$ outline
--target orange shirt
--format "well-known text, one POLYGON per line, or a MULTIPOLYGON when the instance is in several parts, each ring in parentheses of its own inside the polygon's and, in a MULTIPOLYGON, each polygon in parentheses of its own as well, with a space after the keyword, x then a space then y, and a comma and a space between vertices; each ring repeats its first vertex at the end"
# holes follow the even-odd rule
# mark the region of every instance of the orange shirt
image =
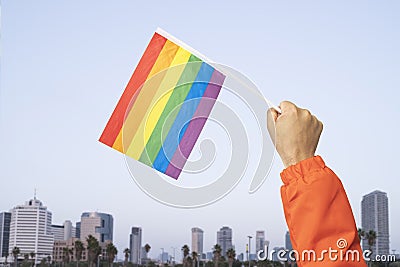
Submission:
POLYGON ((357 266, 366 266, 363 256, 354 219, 350 205, 344 189, 342 183, 332 170, 327 167, 320 156, 315 157, 304 160, 295 165, 287 167, 280 175, 284 184, 281 188, 281 193, 286 221, 288 225, 293 249, 298 253, 292 252, 292 257, 297 259, 298 266, 304 267, 321 266, 344 266, 348 267, 357 266))

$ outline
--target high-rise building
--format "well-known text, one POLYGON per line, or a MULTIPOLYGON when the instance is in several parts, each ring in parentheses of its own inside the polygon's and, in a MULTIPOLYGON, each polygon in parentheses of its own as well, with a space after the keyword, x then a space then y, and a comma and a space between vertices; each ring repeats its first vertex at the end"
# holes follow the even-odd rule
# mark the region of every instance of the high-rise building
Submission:
POLYGON ((52 225, 51 227, 51 231, 54 237, 54 241, 64 241, 64 229, 63 225, 52 225))
POLYGON ((141 258, 142 238, 142 229, 139 227, 132 227, 130 237, 130 262, 132 262, 134 264, 141 264, 141 258))
MULTIPOLYGON (((371 249, 374 255, 388 255, 390 251, 389 250, 389 225, 388 198, 386 193, 377 190, 365 195, 364 195, 361 203, 362 223, 362 227, 364 231, 368 232, 371 230, 375 231, 377 237, 375 245, 371 249)), ((367 240, 363 240, 362 245, 364 250, 370 248, 367 240)))
POLYGON ((94 236, 99 242, 103 243, 107 241, 113 241, 113 216, 109 214, 96 212, 85 212, 81 214, 80 231, 80 239, 84 242, 89 235, 94 236))
POLYGON ((163 263, 168 263, 169 261, 169 253, 167 252, 162 252, 159 256, 160 261, 163 263))
POLYGON ((64 222, 63 225, 52 225, 52 232, 54 236, 54 240, 57 241, 64 241, 69 239, 73 237, 75 238, 76 236, 76 228, 72 226, 72 225, 71 221, 68 220, 64 222))
POLYGON ((226 253, 228 249, 233 248, 232 241, 232 229, 226 226, 223 226, 217 233, 217 244, 220 245, 221 249, 221 255, 225 257, 226 259, 226 253))
POLYGON ((148 252, 147 254, 146 249, 144 245, 141 249, 141 255, 140 253, 141 259, 141 264, 143 264, 147 262, 148 260, 148 252))
POLYGON ((199 256, 199 258, 201 258, 203 253, 203 234, 204 234, 203 230, 197 227, 195 227, 191 229, 192 233, 192 251, 197 253, 199 256))
POLYGON ((260 231, 256 231, 256 254, 259 252, 257 251, 264 250, 265 236, 265 231, 259 230, 260 231))
POLYGON ((7 254, 9 254, 9 243, 10 229, 11 217, 11 213, 9 212, 3 212, 1 213, 0 214, 0 257, 6 257, 7 254))
POLYGON ((34 199, 30 200, 23 205, 19 205, 13 208, 11 212, 10 234, 9 253, 11 256, 13 247, 18 247, 20 250, 20 255, 35 253, 36 264, 38 263, 44 258, 51 257, 53 252, 54 237, 51 231, 52 213, 35 197, 34 199))
POLYGON ((76 230, 75 237, 80 239, 80 234, 81 226, 81 222, 77 222, 76 225, 76 230))
POLYGON ((291 243, 290 234, 288 230, 285 235, 285 248, 290 251, 294 249, 293 248, 291 243))

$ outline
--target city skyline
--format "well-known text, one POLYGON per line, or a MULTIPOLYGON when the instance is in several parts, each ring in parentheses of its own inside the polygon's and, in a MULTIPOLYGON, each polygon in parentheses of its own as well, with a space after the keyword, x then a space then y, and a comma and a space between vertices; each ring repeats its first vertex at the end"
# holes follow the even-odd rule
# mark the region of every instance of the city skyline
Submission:
MULTIPOLYGON (((398 102, 400 83, 398 74, 400 67, 399 2, 348 1, 291 3, 262 1, 256 3, 203 1, 202 6, 195 2, 184 5, 174 5, 164 2, 145 2, 121 1, 112 5, 95 1, 61 1, 57 3, 46 1, 36 2, 2 1, 1 9, 0 146, 1 176, 4 181, 0 211, 6 211, 32 196, 32 189, 37 187, 40 198, 53 213, 53 224, 60 225, 66 220, 79 222, 82 211, 106 211, 115 217, 114 243, 119 247, 128 247, 131 226, 143 226, 143 241, 152 245, 151 256, 158 255, 161 248, 180 247, 184 244, 191 244, 191 228, 196 226, 204 230, 204 251, 210 251, 216 240, 216 232, 225 224, 234 230, 233 241, 238 252, 244 252, 248 234, 254 236, 256 230, 265 229, 272 246, 284 247, 286 227, 280 194, 282 164, 277 154, 267 179, 256 193, 248 195, 248 188, 259 156, 258 142, 249 142, 253 152, 249 156, 249 167, 240 183, 226 196, 212 205, 196 209, 176 209, 158 202, 146 195, 133 181, 123 157, 97 141, 109 117, 155 29, 161 27, 211 59, 239 70, 255 83, 267 99, 276 104, 286 99, 308 109, 325 124, 317 152, 341 179, 354 214, 357 227, 361 227, 361 197, 375 189, 386 192, 390 199, 389 214, 390 248, 400 250, 400 224, 398 182, 396 175, 399 127, 396 122, 400 114, 398 102), (207 12, 207 17, 218 19, 195 19, 189 8, 203 13, 203 6, 212 6, 207 12), (163 228, 163 239, 158 238, 163 228)), ((191 186, 193 181, 199 183, 213 181, 228 155, 222 148, 230 146, 226 137, 222 142, 216 142, 216 165, 198 179, 183 175, 181 180, 191 186)), ((213 123, 207 123, 199 141, 213 137, 213 123)), ((220 98, 236 108, 237 101, 225 91, 221 91, 220 98)), ((190 161, 201 157, 200 147, 195 146, 190 161)), ((251 114, 242 113, 251 125, 251 114)))
MULTIPOLYGON (((54 242, 59 241, 58 246, 71 242, 71 238, 76 239, 85 240, 88 235, 92 235, 102 243, 107 242, 113 242, 112 238, 114 230, 113 224, 114 217, 110 214, 96 211, 92 212, 82 212, 80 221, 75 222, 76 227, 72 226, 73 223, 69 220, 65 220, 62 225, 53 224, 51 220, 52 214, 36 196, 36 188, 35 191, 35 196, 23 205, 18 205, 8 211, 0 212, 0 220, 5 221, 5 214, 10 213, 10 223, 9 230, 15 240, 15 226, 11 227, 11 216, 16 210, 30 208, 44 207, 44 212, 46 212, 46 224, 50 224, 50 229, 54 242), (84 229, 80 237, 82 221, 84 229), (104 236, 112 237, 105 239, 104 236)), ((389 245, 389 239, 390 233, 384 231, 388 231, 388 198, 386 193, 376 190, 363 196, 361 203, 363 214, 363 230, 367 231, 374 230, 382 238, 377 238, 376 246, 372 247, 373 252, 377 255, 386 255, 390 254, 389 245), (374 227, 377 222, 378 227, 374 227)), ((129 243, 125 248, 129 248, 131 252, 129 260, 134 263, 140 262, 148 257, 142 245, 142 227, 132 226, 129 238, 129 243)), ((274 248, 285 248, 291 250, 292 248, 289 231, 285 232, 284 242, 281 244, 272 244, 266 239, 265 230, 256 230, 252 244, 250 254, 251 258, 255 259, 258 250, 263 249, 266 244, 270 250, 273 245, 278 245, 274 248)), ((223 256, 229 248, 235 248, 235 243, 233 237, 233 229, 225 225, 216 231, 216 244, 221 246, 223 256)), ((193 227, 190 229, 191 235, 191 242, 186 243, 192 252, 201 249, 200 255, 204 254, 206 259, 208 253, 212 252, 212 247, 208 250, 203 250, 204 235, 205 233, 200 227, 193 227)), ((164 254, 171 257, 167 245, 166 248, 162 248, 162 253, 153 252, 151 259, 164 258, 164 254)), ((122 246, 116 244, 119 248, 119 259, 123 259, 122 246)), ((364 250, 369 248, 365 239, 361 242, 364 250)), ((236 250, 237 256, 246 252, 236 250)), ((3 230, 0 233, 0 242, 3 237, 3 230)), ((4 223, 0 224, 0 230, 4 228, 4 223)), ((181 259, 178 256, 175 260, 179 263, 181 259)), ((12 247, 9 246, 9 254, 11 255, 12 247)), ((184 243, 179 247, 177 247, 179 252, 184 243)), ((39 257, 36 262, 41 262, 39 257)), ((16 243, 11 243, 14 247, 16 243)), ((170 248, 175 249, 172 245, 170 248)))

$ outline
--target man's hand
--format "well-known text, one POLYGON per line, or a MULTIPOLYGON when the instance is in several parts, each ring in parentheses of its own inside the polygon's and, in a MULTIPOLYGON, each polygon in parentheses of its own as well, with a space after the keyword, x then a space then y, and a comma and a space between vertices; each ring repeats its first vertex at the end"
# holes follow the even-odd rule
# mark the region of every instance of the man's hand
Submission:
POLYGON ((269 109, 267 113, 267 126, 272 140, 284 164, 285 168, 291 165, 294 165, 303 160, 314 156, 323 127, 323 124, 307 110, 299 108, 291 102, 285 101, 280 104, 280 106, 282 113, 278 113, 275 109, 269 109))

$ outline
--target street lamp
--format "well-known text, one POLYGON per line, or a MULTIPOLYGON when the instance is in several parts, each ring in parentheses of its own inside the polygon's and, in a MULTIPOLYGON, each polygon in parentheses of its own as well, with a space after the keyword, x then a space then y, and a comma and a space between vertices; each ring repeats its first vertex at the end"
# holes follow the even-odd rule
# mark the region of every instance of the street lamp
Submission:
POLYGON ((97 260, 97 267, 101 266, 100 265, 100 257, 102 257, 102 254, 99 254, 97 260))
POLYGON ((251 261, 250 257, 251 251, 251 240, 252 236, 248 236, 249 241, 248 244, 248 266, 250 267, 250 263, 251 261))

